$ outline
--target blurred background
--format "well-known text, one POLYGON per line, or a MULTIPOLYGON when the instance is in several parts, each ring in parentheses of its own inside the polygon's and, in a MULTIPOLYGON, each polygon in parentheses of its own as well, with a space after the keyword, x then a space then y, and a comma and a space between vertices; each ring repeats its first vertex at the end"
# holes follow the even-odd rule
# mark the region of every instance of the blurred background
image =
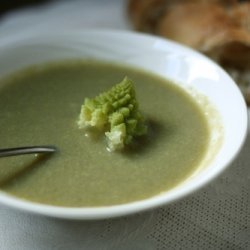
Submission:
POLYGON ((38 6, 47 2, 50 2, 54 0, 2 0, 0 6, 0 13, 1 17, 8 12, 11 11, 20 9, 32 6, 38 6))
POLYGON ((128 19, 126 13, 127 0, 9 0, 2 0, 0 4, 0 39, 6 35, 10 35, 28 32, 52 30, 79 29, 95 27, 103 28, 124 29, 128 29, 128 19))

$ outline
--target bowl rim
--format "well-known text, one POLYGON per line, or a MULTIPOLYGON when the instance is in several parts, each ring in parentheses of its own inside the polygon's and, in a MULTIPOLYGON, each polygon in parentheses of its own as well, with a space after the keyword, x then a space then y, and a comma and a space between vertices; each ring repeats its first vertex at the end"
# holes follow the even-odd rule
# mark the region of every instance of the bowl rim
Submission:
POLYGON ((208 175, 206 179, 203 179, 194 183, 177 195, 170 192, 168 196, 162 194, 139 201, 132 202, 124 204, 98 207, 88 207, 78 208, 62 207, 31 202, 10 195, 0 190, 0 203, 24 211, 37 214, 67 219, 84 219, 88 220, 97 219, 102 219, 120 216, 127 215, 154 208, 176 201, 190 194, 204 186, 216 177, 233 162, 239 153, 243 146, 247 136, 248 124, 248 120, 247 107, 243 97, 236 83, 228 75, 223 69, 210 59, 196 51, 188 47, 167 39, 148 34, 144 34, 132 31, 101 29, 86 29, 84 30, 49 32, 32 32, 21 35, 7 37, 0 41, 0 51, 11 44, 17 44, 21 41, 27 41, 31 38, 42 38, 55 37, 63 35, 86 36, 86 35, 99 36, 103 35, 108 36, 122 37, 121 40, 125 36, 134 39, 154 40, 170 45, 183 53, 197 57, 208 62, 218 69, 219 72, 227 77, 234 86, 241 109, 241 113, 245 116, 241 118, 243 122, 240 136, 240 140, 235 151, 227 160, 225 164, 208 175))

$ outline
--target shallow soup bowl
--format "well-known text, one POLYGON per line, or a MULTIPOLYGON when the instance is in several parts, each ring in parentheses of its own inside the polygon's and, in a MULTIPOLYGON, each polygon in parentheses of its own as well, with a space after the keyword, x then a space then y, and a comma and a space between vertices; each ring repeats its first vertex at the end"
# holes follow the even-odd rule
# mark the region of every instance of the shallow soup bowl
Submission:
MULTIPOLYGON (((74 208, 45 205, 20 199, 0 191, 0 202, 8 206, 31 213, 35 213, 54 217, 74 219, 96 219, 107 218, 130 214, 168 204, 196 191, 212 180, 230 165, 238 154, 245 140, 247 129, 247 109, 243 98, 237 86, 229 76, 216 64, 202 55, 188 48, 165 39, 131 32, 117 31, 98 30, 89 31, 31 34, 15 37, 6 37, 0 41, 0 77, 30 65, 46 62, 70 59, 92 59, 124 64, 151 72, 162 77, 170 80, 185 90, 204 108, 211 131, 210 139, 207 152, 202 162, 195 172, 184 181, 171 189, 158 195, 142 200, 119 205, 114 205, 98 207, 86 207, 74 208)), ((84 189, 78 191, 84 193, 84 189)))

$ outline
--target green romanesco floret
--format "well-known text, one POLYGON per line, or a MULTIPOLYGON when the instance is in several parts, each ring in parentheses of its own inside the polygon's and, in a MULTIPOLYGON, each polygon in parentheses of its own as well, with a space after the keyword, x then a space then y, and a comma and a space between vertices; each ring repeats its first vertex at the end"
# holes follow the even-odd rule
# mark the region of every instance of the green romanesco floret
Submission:
POLYGON ((78 122, 79 128, 86 128, 91 127, 104 132, 108 142, 108 147, 110 151, 113 151, 123 149, 125 145, 127 145, 131 143, 135 137, 144 135, 147 131, 147 127, 144 118, 138 109, 138 105, 135 92, 132 81, 126 77, 122 81, 113 87, 108 91, 101 94, 92 99, 86 98, 81 108, 80 116, 78 122))

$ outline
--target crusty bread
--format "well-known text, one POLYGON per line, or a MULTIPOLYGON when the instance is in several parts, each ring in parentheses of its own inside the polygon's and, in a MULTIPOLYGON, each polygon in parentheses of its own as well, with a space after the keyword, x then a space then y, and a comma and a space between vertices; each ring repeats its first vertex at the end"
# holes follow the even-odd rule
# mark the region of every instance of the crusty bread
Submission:
POLYGON ((202 52, 213 59, 228 71, 238 84, 242 91, 249 106, 250 104, 250 2, 239 2, 235 0, 150 0, 130 0, 128 7, 129 16, 134 24, 135 29, 142 31, 154 33, 161 36, 166 37, 187 45, 202 52))

